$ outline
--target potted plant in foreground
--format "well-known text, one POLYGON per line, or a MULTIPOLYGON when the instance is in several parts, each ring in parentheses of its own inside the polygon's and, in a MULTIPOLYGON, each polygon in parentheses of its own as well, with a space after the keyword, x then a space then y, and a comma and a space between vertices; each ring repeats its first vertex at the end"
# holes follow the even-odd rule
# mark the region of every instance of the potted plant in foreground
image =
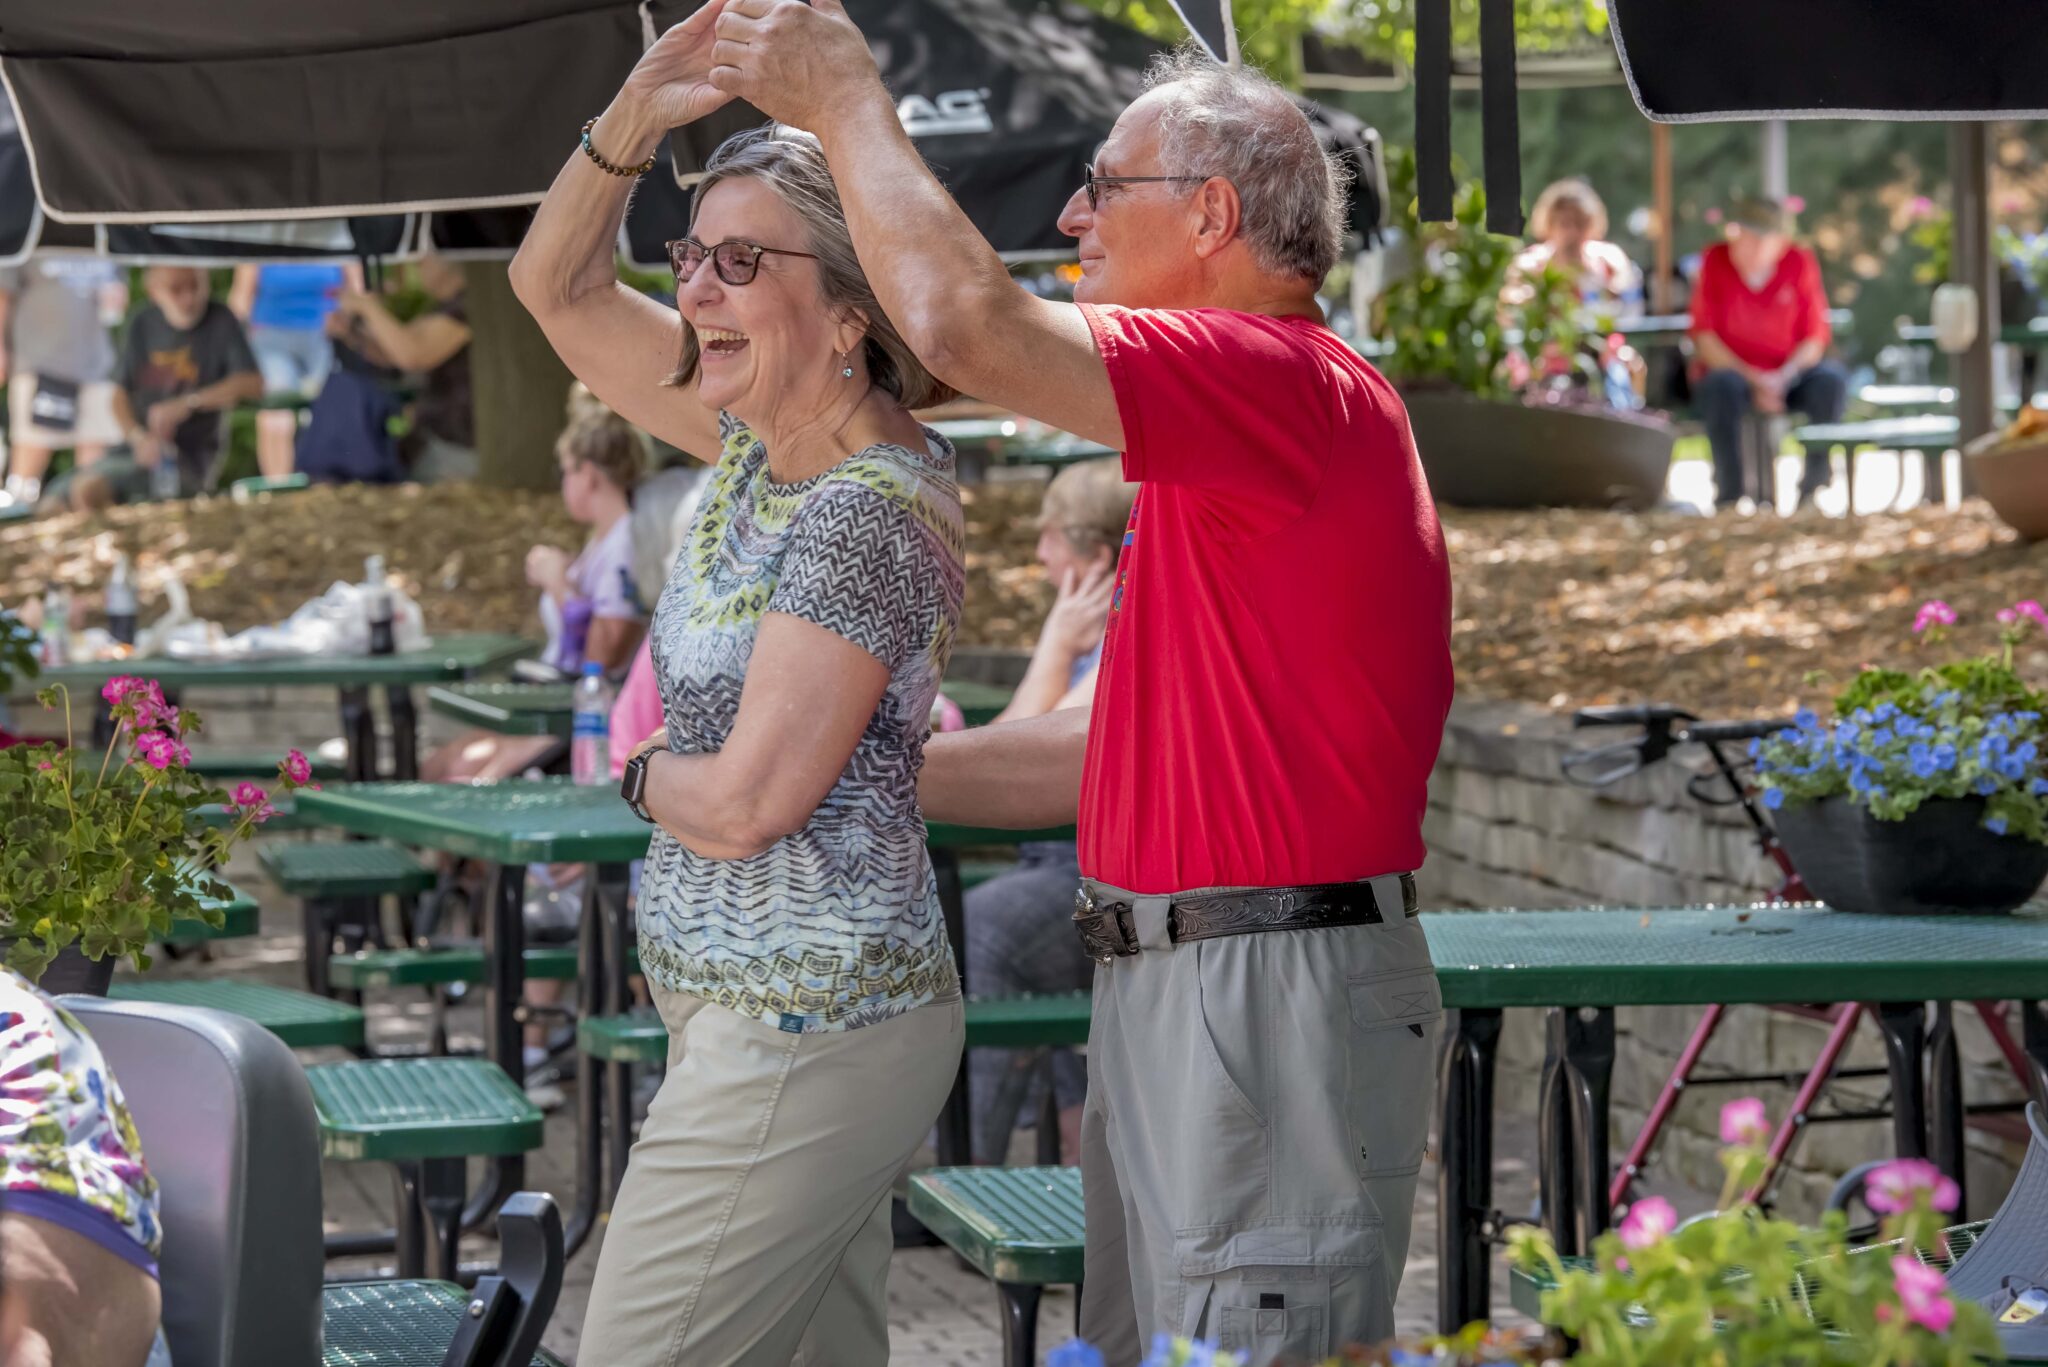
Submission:
MULTIPOLYGON (((2048 875, 2048 698, 2028 687, 2013 668, 2013 649, 2033 631, 2048 628, 2048 611, 2031 599, 1999 612, 2002 650, 1911 671, 1867 668, 1835 699, 1833 721, 1802 710, 1791 727, 1752 745, 1759 785, 1785 847, 1813 895, 1841 910, 1890 913, 2007 912, 2029 899, 2048 875)), ((1933 600, 1919 610, 1912 630, 1926 645, 1938 646, 1958 616, 1948 604, 1933 600)))
MULTIPOLYGON (((230 849, 272 813, 267 794, 259 785, 244 782, 231 794, 208 786, 190 772, 186 738, 201 729, 198 715, 169 705, 156 683, 125 676, 108 681, 102 693, 116 726, 105 753, 88 755, 71 745, 71 697, 60 684, 37 695, 45 707, 63 709, 67 741, 19 744, 0 751, 0 940, 7 965, 52 992, 106 990, 116 959, 124 955, 147 968, 146 947, 187 918, 218 925, 222 914, 205 903, 227 892, 207 871, 223 863, 230 849), (207 803, 224 803, 231 819, 221 828, 202 828, 196 809, 207 803)), ((280 766, 279 783, 285 792, 306 785, 310 770, 304 755, 294 750, 280 766)))

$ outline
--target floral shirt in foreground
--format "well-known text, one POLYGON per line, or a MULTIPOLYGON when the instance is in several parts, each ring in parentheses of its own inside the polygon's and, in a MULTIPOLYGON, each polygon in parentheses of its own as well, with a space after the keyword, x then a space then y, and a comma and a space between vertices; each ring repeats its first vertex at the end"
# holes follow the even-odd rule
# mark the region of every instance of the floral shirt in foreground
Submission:
POLYGON ((43 1219, 79 1233, 154 1275, 161 1242, 157 1185, 144 1164, 140 1142, 125 1101, 95 1042, 71 1014, 12 970, 0 966, 0 1205, 10 1213, 43 1219))
POLYGON ((749 859, 703 859, 657 828, 644 871, 638 908, 642 965, 656 982, 791 1032, 838 1030, 876 1023, 959 992, 916 804, 916 782, 938 685, 958 624, 964 585, 962 513, 949 444, 928 431, 929 451, 879 444, 804 482, 774 483, 763 444, 742 424, 725 416, 723 453, 651 624, 650 645, 671 748, 684 755, 717 752, 732 731, 757 631, 767 613, 791 614, 853 643, 889 667, 890 681, 843 773, 803 828, 749 859))

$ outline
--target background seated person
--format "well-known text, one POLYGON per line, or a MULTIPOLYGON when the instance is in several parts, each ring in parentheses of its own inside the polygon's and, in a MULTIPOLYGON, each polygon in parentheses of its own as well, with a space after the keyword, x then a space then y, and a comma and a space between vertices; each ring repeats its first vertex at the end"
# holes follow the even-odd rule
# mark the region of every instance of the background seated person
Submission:
POLYGON ((188 497, 213 487, 223 456, 223 411, 261 397, 263 381, 239 320, 222 304, 211 300, 206 272, 190 267, 152 266, 144 274, 149 303, 132 317, 120 348, 115 377, 114 415, 128 442, 129 460, 110 457, 93 466, 124 499, 144 496, 151 487, 151 473, 164 461, 176 465, 180 495, 188 497))
MULTIPOLYGON (((644 450, 640 434, 618 415, 603 408, 573 420, 557 441, 562 499, 572 519, 592 529, 583 549, 572 558, 568 551, 549 545, 533 546, 525 559, 528 582, 540 591, 539 614, 548 637, 543 662, 570 678, 576 677, 586 659, 598 662, 615 679, 628 667, 645 631, 646 611, 633 578, 634 559, 630 520, 631 494, 640 477, 644 450)), ((491 780, 513 777, 539 762, 556 742, 547 737, 507 737, 480 730, 468 732, 426 757, 421 776, 428 781, 491 780)))
POLYGON ((1530 214, 1529 231, 1534 242, 1518 254, 1511 265, 1504 297, 1518 289, 1526 293, 1529 279, 1551 266, 1569 273, 1576 281, 1580 300, 1619 320, 1641 311, 1642 274, 1624 251, 1606 238, 1609 224, 1605 204, 1587 181, 1575 177, 1552 182, 1539 196, 1530 214))
MULTIPOLYGON (((1050 482, 1041 505, 1037 555, 1058 590, 1021 685, 998 721, 1016 720, 1092 703, 1119 555, 1137 486, 1123 483, 1119 459, 1107 457, 1070 466, 1050 482)), ((964 894, 969 983, 976 996, 1072 992, 1089 987, 1094 969, 1070 923, 1081 876, 1073 842, 1021 844, 1018 865, 964 894)), ((1020 1117, 1034 1113, 1048 1050, 983 1049, 969 1052, 973 1158, 977 1163, 1002 1164, 1020 1117)), ((1060 1113, 1061 1151, 1068 1162, 1078 1153, 1079 1126, 1086 1079, 1085 1063, 1072 1050, 1050 1050, 1050 1081, 1060 1113)))
MULTIPOLYGON (((1717 506, 1732 506, 1744 493, 1741 445, 1742 420, 1753 411, 1775 415, 1793 409, 1820 423, 1839 421, 1847 399, 1847 376, 1841 367, 1824 359, 1832 337, 1818 261, 1812 252, 1793 243, 1790 215, 1775 199, 1751 199, 1736 206, 1729 216, 1725 241, 1708 249, 1702 259, 1691 307, 1695 364, 1692 391, 1713 448, 1717 506)), ((1803 506, 1831 477, 1831 462, 1825 452, 1808 455, 1798 502, 1803 506)))
POLYGON ((0 966, 0 1189, 0 1362, 9 1367, 143 1367, 157 1341, 161 1302, 157 1263, 161 1242, 158 1195, 123 1097, 97 1046, 76 1019, 14 971, 0 966))
POLYGON ((400 319, 378 295, 360 292, 343 293, 327 323, 329 335, 381 366, 420 377, 420 392, 412 407, 413 428, 404 457, 412 479, 425 483, 474 479, 478 468, 474 442, 473 394, 468 349, 472 336, 462 301, 465 281, 460 265, 431 255, 417 264, 418 282, 434 304, 410 321, 400 319))

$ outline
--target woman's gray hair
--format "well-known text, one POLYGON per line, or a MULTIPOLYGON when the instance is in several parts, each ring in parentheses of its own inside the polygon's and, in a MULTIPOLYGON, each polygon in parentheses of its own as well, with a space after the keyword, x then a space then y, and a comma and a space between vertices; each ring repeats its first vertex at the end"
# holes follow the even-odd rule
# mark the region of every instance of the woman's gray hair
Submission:
MULTIPOLYGON (((872 382, 909 409, 927 408, 949 401, 957 393, 937 379, 915 356, 881 306, 857 258, 836 186, 819 142, 808 133, 774 124, 732 135, 715 150, 694 190, 693 205, 701 205, 710 188, 724 180, 747 178, 763 183, 791 208, 804 226, 806 248, 816 256, 825 306, 866 319, 863 355, 872 382)), ((694 328, 683 318, 681 356, 667 383, 681 386, 696 378, 701 346, 694 328)))
POLYGON ((1306 117, 1285 90, 1258 70, 1222 66, 1190 43, 1154 59, 1146 74, 1147 91, 1161 93, 1159 128, 1162 174, 1223 178, 1236 188, 1241 206, 1240 233, 1263 271, 1321 282, 1337 262, 1341 249, 1349 170, 1325 153, 1306 117))

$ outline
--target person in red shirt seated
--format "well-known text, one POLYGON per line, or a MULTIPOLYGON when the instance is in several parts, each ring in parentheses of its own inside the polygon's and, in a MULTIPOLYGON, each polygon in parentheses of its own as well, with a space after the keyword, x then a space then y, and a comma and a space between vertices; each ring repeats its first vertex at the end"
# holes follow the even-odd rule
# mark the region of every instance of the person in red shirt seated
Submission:
MULTIPOLYGON (((1847 399, 1847 373, 1824 357, 1832 337, 1818 262, 1812 252, 1792 242, 1790 215, 1775 199, 1749 199, 1730 214, 1726 240, 1704 253, 1692 304, 1692 329, 1697 373, 1693 383, 1694 400, 1708 431, 1715 469, 1717 506, 1731 506, 1745 493, 1741 449, 1741 425, 1748 414, 1799 411, 1815 422, 1839 421, 1847 399)), ((1825 453, 1809 453, 1798 499, 1802 506, 1831 479, 1831 465, 1825 453)))
POLYGON ((961 391, 1117 450, 1138 491, 1117 571, 1093 706, 930 738, 918 796, 928 818, 1029 830, 1076 820, 1084 894, 1074 921, 1096 969, 1081 1146, 1088 1266, 1080 1329, 1114 1367, 1132 1367, 1155 1330, 1213 1338, 1252 1361, 1324 1359, 1338 1343, 1389 1339, 1429 1123, 1442 998, 1414 898, 1428 780, 1452 697, 1445 545, 1402 402, 1389 383, 1326 325, 1316 293, 1342 248, 1343 182, 1298 106, 1268 78, 1187 51, 1163 62, 1118 121, 1059 218, 1082 263, 1073 305, 1023 291, 907 137, 866 42, 837 0, 716 0, 712 86, 821 138, 862 264, 914 353, 961 391))

